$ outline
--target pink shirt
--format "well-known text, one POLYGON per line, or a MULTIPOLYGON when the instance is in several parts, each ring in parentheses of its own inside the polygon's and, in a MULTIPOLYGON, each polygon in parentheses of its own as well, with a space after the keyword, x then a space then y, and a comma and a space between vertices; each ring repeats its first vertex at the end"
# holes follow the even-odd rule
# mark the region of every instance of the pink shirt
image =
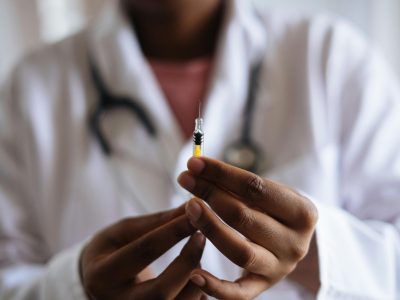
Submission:
POLYGON ((174 114, 181 128, 185 138, 189 139, 193 133, 194 125, 194 121, 198 114, 198 107, 200 102, 205 98, 208 86, 210 73, 212 66, 212 59, 208 57, 186 62, 172 62, 149 59, 150 65, 165 95, 170 107, 174 114))

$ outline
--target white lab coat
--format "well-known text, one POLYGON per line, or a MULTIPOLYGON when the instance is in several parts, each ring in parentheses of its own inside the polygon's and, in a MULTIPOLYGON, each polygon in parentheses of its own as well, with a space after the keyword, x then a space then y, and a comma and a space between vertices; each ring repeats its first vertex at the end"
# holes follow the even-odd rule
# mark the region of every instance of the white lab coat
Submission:
MULTIPOLYGON (((78 260, 82 247, 90 236, 102 228, 123 218, 163 210, 179 205, 190 198, 175 182, 176 176, 185 169, 186 161, 191 155, 191 143, 186 141, 141 51, 135 34, 112 2, 103 15, 87 30, 68 39, 30 55, 18 66, 0 96, 0 299, 85 299, 78 275, 78 260), (110 89, 117 95, 127 95, 139 103, 148 111, 158 130, 158 139, 150 138, 139 121, 124 111, 109 113, 102 126, 114 149, 112 159, 106 157, 88 128, 88 119, 98 101, 88 70, 88 51, 92 55, 110 89)), ((377 54, 348 25, 322 17, 307 18, 261 13, 262 21, 256 18, 251 8, 243 1, 229 1, 229 14, 219 43, 215 70, 205 110, 206 155, 220 159, 227 144, 238 138, 247 88, 250 65, 262 56, 264 64, 258 96, 252 136, 262 148, 267 158, 266 170, 260 175, 280 181, 308 195, 318 207, 320 216, 317 231, 321 284, 318 299, 400 299, 400 89, 394 75, 377 54)), ((204 268, 223 278, 235 279, 241 271, 228 261, 208 242, 202 263, 204 268)), ((259 297, 263 299, 306 299, 314 297, 290 280, 284 280, 259 297)), ((152 266, 158 272, 177 254, 180 244, 152 266)))

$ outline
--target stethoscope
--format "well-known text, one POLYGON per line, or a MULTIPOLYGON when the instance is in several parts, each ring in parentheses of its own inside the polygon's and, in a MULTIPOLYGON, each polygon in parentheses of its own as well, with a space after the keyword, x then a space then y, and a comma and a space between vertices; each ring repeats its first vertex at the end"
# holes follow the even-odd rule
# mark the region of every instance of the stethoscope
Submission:
MULTIPOLYGON (((89 61, 90 73, 95 88, 98 94, 98 103, 91 115, 89 127, 97 140, 104 154, 109 157, 113 154, 113 150, 101 129, 101 122, 103 115, 107 112, 119 109, 125 109, 133 114, 141 123, 151 137, 157 138, 157 131, 155 126, 145 109, 138 104, 138 102, 126 97, 113 95, 107 87, 94 61, 90 57, 89 61)), ((239 139, 227 146, 223 154, 223 160, 227 163, 258 174, 263 163, 263 153, 258 145, 251 137, 258 86, 260 75, 262 68, 262 63, 257 63, 251 70, 249 78, 249 85, 245 108, 243 114, 243 122, 241 132, 239 139)))

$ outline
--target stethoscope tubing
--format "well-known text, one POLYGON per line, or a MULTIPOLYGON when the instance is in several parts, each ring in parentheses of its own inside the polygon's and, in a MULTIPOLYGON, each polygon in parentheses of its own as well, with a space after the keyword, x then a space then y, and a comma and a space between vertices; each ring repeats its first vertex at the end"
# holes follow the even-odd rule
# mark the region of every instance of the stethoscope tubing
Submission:
POLYGON ((144 108, 139 105, 138 102, 123 96, 121 97, 112 95, 101 76, 100 73, 91 57, 89 57, 89 64, 91 77, 99 98, 98 104, 92 113, 89 120, 89 126, 92 132, 98 141, 104 153, 108 156, 112 155, 112 149, 103 132, 100 125, 102 117, 109 111, 125 109, 132 113, 136 117, 137 117, 145 128, 149 135, 155 138, 157 134, 156 128, 144 108))
MULTIPOLYGON (((134 117, 138 118, 150 136, 157 139, 157 132, 156 127, 143 107, 138 104, 139 102, 124 96, 117 96, 113 95, 108 88, 91 56, 89 56, 89 62, 90 74, 96 91, 98 95, 98 103, 89 118, 89 128, 97 140, 104 154, 109 157, 113 154, 113 150, 110 144, 107 140, 101 128, 101 121, 104 115, 108 112, 116 110, 125 109, 132 113, 134 117)), ((226 152, 230 149, 236 151, 243 149, 251 153, 254 158, 253 162, 248 165, 243 165, 239 162, 231 161, 224 153, 224 160, 228 163, 241 167, 253 172, 257 172, 257 168, 261 162, 262 153, 257 145, 251 137, 254 117, 255 107, 260 76, 262 69, 262 61, 254 66, 250 69, 247 99, 243 113, 243 123, 239 139, 227 147, 226 152)))

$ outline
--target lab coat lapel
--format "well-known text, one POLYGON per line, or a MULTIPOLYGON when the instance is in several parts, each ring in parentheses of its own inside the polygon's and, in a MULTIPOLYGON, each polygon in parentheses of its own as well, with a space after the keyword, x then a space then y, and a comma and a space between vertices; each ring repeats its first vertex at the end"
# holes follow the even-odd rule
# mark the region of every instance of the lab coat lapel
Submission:
MULTIPOLYGON (((126 131, 120 138, 110 137, 117 154, 111 158, 114 169, 118 169, 121 176, 125 178, 131 189, 135 189, 135 197, 142 202, 145 211, 152 211, 159 210, 161 201, 157 195, 149 195, 147 191, 151 189, 162 189, 162 187, 151 187, 152 181, 149 175, 151 170, 153 176, 164 176, 164 180, 168 181, 175 170, 177 155, 183 146, 183 138, 182 133, 146 60, 130 24, 123 16, 117 5, 117 1, 110 1, 108 7, 100 18, 100 22, 96 22, 89 32, 89 52, 99 69, 108 89, 115 95, 126 96, 135 101, 148 113, 157 130, 157 138, 153 139, 143 133, 144 129, 141 123, 134 117, 130 116, 130 121, 125 123, 116 131, 116 135, 126 131), (139 162, 142 167, 140 171, 137 167, 139 162), (134 133, 125 133, 132 129, 134 133)), ((121 120, 126 112, 112 118, 113 127, 121 120)))
POLYGON ((265 35, 262 26, 254 16, 253 8, 242 1, 229 1, 227 21, 218 47, 216 69, 209 93, 208 104, 205 111, 205 132, 207 133, 206 148, 207 155, 212 157, 221 158, 226 144, 231 138, 229 133, 235 132, 239 132, 238 128, 241 127, 244 107, 247 99, 249 78, 251 68, 262 59, 263 50, 265 49, 265 35))
MULTIPOLYGON (((191 155, 192 147, 190 142, 184 144, 182 133, 142 52, 136 37, 129 23, 122 15, 117 6, 116 2, 110 1, 110 6, 102 17, 101 21, 91 32, 90 52, 97 64, 105 81, 112 92, 117 95, 127 95, 139 103, 148 112, 158 131, 157 141, 145 140, 140 144, 140 148, 148 148, 140 155, 133 153, 143 163, 159 169, 161 173, 166 171, 172 179, 177 177, 186 167, 186 161, 191 155), (154 150, 155 146, 163 154, 161 158, 154 150)), ((226 144, 232 140, 231 132, 238 132, 242 123, 241 118, 247 94, 249 73, 251 65, 260 60, 261 55, 265 49, 265 32, 260 23, 254 16, 253 8, 242 1, 229 0, 227 4, 227 14, 221 36, 216 57, 215 70, 211 80, 206 104, 204 108, 205 132, 205 155, 221 159, 226 144)), ((138 187, 137 200, 141 201, 147 211, 160 210, 160 200, 153 195, 149 197, 145 190, 151 188, 147 182, 143 182, 143 186, 138 187)), ((136 183, 142 181, 145 176, 141 176, 135 168, 130 169, 126 160, 119 155, 113 157, 113 161, 118 160, 118 168, 125 173, 124 177, 136 183)), ((173 200, 169 205, 176 206, 186 200, 189 195, 180 188, 175 182, 172 189, 164 189, 164 198, 167 192, 173 200)), ((126 138, 121 139, 124 151, 135 151, 135 143, 126 138)), ((144 129, 138 124, 137 128, 144 129)))

